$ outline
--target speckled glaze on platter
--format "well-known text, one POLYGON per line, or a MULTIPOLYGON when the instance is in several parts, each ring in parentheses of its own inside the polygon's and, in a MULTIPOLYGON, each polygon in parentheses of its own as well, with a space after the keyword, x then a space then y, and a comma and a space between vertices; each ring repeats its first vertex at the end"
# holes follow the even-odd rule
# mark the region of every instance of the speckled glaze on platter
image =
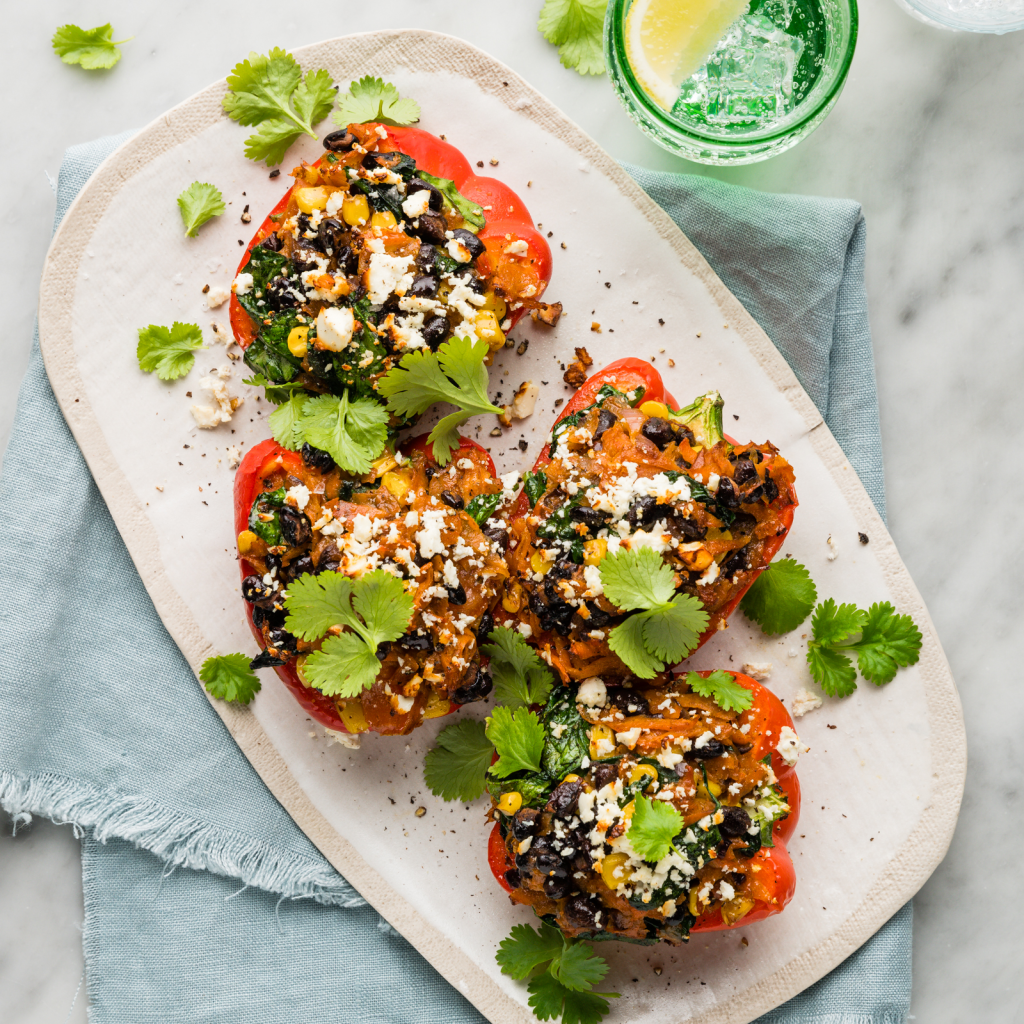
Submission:
MULTIPOLYGON (((493 172, 526 198, 536 219, 553 232, 554 273, 548 294, 568 307, 556 332, 523 325, 514 333, 532 343, 523 357, 507 349, 492 369, 492 387, 544 380, 535 415, 492 445, 499 472, 531 466, 564 390, 556 363, 585 343, 598 367, 623 355, 654 356, 670 390, 683 400, 715 386, 757 440, 772 439, 796 468, 801 507, 784 550, 808 565, 822 593, 863 604, 887 599, 916 619, 925 637, 921 661, 884 690, 864 685, 845 702, 830 702, 798 723, 811 752, 801 760, 802 830, 790 844, 798 876, 797 895, 782 916, 735 931, 697 936, 681 950, 604 944, 612 970, 604 985, 621 993, 610 1022, 749 1022, 814 982, 853 951, 917 891, 943 856, 953 833, 964 781, 966 746, 956 690, 926 609, 869 499, 812 403, 774 347, 667 216, 582 132, 511 70, 459 39, 416 30, 343 37, 295 51, 304 67, 326 67, 339 83, 366 73, 385 75, 423 105, 423 128, 444 135, 473 159, 499 160, 493 172), (837 540, 839 558, 827 560, 827 536, 837 540)), ((209 367, 226 362, 223 351, 200 352, 191 377, 169 385, 139 374, 134 355, 137 326, 175 321, 224 322, 225 316, 202 310, 202 285, 227 284, 250 228, 235 219, 247 202, 257 223, 284 187, 242 156, 243 131, 222 114, 220 81, 155 121, 107 159, 70 209, 48 253, 40 294, 40 340, 54 391, 161 617, 196 671, 209 654, 255 650, 241 611, 233 544, 228 446, 250 447, 268 434, 256 392, 231 382, 246 399, 230 427, 197 432, 184 393, 209 367), (196 178, 215 181, 233 205, 195 239, 184 239, 173 196, 196 178)), ((329 745, 270 675, 249 710, 212 702, 238 743, 280 802, 341 873, 493 1022, 531 1021, 524 986, 500 975, 492 955, 511 925, 532 915, 510 905, 487 873, 483 807, 448 807, 425 791, 418 766, 443 722, 429 723, 406 739, 368 738, 358 752, 329 745)), ((691 660, 694 668, 772 661, 771 686, 788 702, 807 681, 799 636, 768 639, 738 616, 691 660)), ((321 151, 308 137, 290 150, 285 168, 321 151)), ((488 444, 491 423, 470 423, 470 434, 488 444)))

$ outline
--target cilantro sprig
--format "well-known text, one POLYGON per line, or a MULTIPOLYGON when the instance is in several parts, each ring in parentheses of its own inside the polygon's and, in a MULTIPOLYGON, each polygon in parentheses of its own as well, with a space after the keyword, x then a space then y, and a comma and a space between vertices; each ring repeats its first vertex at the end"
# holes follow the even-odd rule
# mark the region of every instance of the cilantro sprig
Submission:
POLYGON ((331 119, 343 128, 349 124, 359 124, 373 122, 393 126, 407 126, 419 120, 420 106, 411 98, 401 98, 398 89, 392 84, 370 75, 352 82, 347 93, 338 96, 337 108, 331 119))
POLYGON ((490 402, 487 395, 488 376, 483 362, 489 350, 483 339, 474 341, 464 336, 456 336, 441 345, 436 353, 421 349, 405 354, 398 366, 390 370, 378 381, 377 392, 387 400, 388 409, 400 416, 415 416, 424 412, 435 403, 446 402, 459 406, 458 410, 442 418, 430 432, 428 440, 433 446, 434 459, 442 466, 448 463, 452 451, 459 445, 458 427, 472 416, 487 413, 501 413, 501 409, 490 402))
POLYGON ((200 669, 199 676, 210 695, 228 702, 249 703, 261 688, 261 682, 250 666, 250 660, 246 655, 239 653, 208 657, 200 669))
POLYGON ((487 771, 492 759, 494 747, 486 734, 484 723, 472 720, 463 720, 447 727, 438 735, 437 744, 425 757, 424 777, 429 790, 446 801, 472 802, 485 792, 487 771))
POLYGON ((740 610, 750 619, 761 626, 763 632, 769 635, 787 633, 797 628, 809 615, 817 599, 816 587, 807 569, 790 557, 772 563, 758 576, 740 603, 740 610))
POLYGON ((608 0, 545 0, 538 22, 538 29, 549 42, 558 46, 560 61, 567 68, 574 68, 581 74, 602 75, 606 70, 603 49, 604 18, 608 0))
POLYGON ((514 709, 499 705, 488 718, 486 725, 486 734, 498 754, 498 760, 489 768, 489 774, 496 778, 503 779, 519 771, 540 772, 545 736, 544 729, 537 714, 526 707, 514 709))
POLYGON ((333 80, 326 70, 309 71, 304 76, 296 59, 282 48, 273 48, 267 56, 250 52, 248 59, 237 64, 227 78, 228 92, 221 103, 229 116, 243 126, 259 126, 257 131, 248 137, 245 144, 245 155, 252 160, 264 160, 268 166, 281 162, 288 147, 302 134, 318 139, 312 127, 325 118, 333 106, 336 94, 333 80))
POLYGON ((605 594, 611 602, 626 611, 637 611, 611 631, 608 637, 609 646, 636 676, 646 679, 654 677, 669 664, 676 663, 696 648, 701 633, 707 626, 709 618, 700 601, 691 595, 675 593, 674 571, 657 553, 648 547, 631 550, 621 549, 604 557, 598 565, 605 594))
POLYGON ((750 690, 738 683, 730 673, 718 669, 705 678, 695 672, 688 672, 685 680, 695 694, 714 700, 724 711, 739 712, 748 710, 753 705, 753 695, 750 690))
POLYGON ((604 978, 609 969, 606 961, 593 953, 588 945, 564 936, 558 929, 543 922, 538 930, 524 924, 515 925, 507 938, 501 942, 495 958, 503 973, 518 980, 528 979, 529 1005, 539 1020, 553 1020, 561 1018, 562 1024, 598 1024, 610 1010, 609 999, 619 997, 618 993, 592 991, 593 987, 604 978))
POLYGON ((681 815, 675 807, 664 801, 651 799, 640 793, 635 799, 634 813, 627 832, 629 842, 635 852, 645 860, 656 863, 668 855, 670 850, 678 851, 674 844, 675 838, 682 832, 684 823, 681 815))
POLYGON ((170 328, 153 324, 138 330, 137 358, 140 369, 144 372, 156 372, 158 378, 167 381, 177 379, 187 374, 194 365, 194 352, 203 347, 202 333, 198 325, 182 323, 175 321, 170 328))
POLYGON ((915 664, 918 660, 923 636, 910 616, 898 614, 890 602, 874 603, 866 612, 853 604, 838 604, 830 598, 816 607, 812 620, 812 638, 808 643, 807 660, 811 675, 828 695, 843 697, 850 695, 857 687, 857 673, 850 655, 856 655, 857 667, 864 678, 878 686, 886 684, 892 680, 899 668, 915 664))
MULTIPOLYGON (((337 464, 346 472, 362 475, 370 471, 372 463, 383 451, 387 440, 388 413, 383 406, 369 398, 349 399, 347 391, 341 396, 326 395, 314 396, 301 391, 281 389, 274 397, 285 399, 267 420, 275 440, 284 447, 298 451, 306 441, 312 446, 328 452, 337 464)), ((245 383, 251 383, 261 378, 252 378, 245 383)))
POLYGON ((481 652, 490 658, 490 669, 494 682, 494 693, 498 702, 512 709, 546 702, 554 683, 551 671, 534 649, 530 647, 521 633, 506 626, 498 626, 491 632, 488 643, 481 647, 481 652))
POLYGON ((375 570, 355 580, 338 573, 301 576, 289 585, 285 605, 287 613, 285 629, 305 641, 316 641, 337 626, 347 627, 347 631, 327 637, 320 649, 311 653, 305 663, 304 672, 310 683, 327 696, 355 697, 373 684, 380 668, 376 650, 381 643, 395 641, 406 632, 412 614, 414 597, 406 591, 401 580, 383 570, 375 570))
POLYGON ((66 24, 56 30, 50 42, 54 50, 64 63, 71 65, 77 64, 86 70, 110 69, 118 63, 122 55, 118 47, 134 37, 129 37, 116 41, 112 41, 113 27, 109 24, 86 30, 72 24, 66 24))
POLYGON ((176 199, 188 237, 195 237, 199 228, 213 217, 222 215, 226 209, 222 193, 213 184, 194 181, 176 199))

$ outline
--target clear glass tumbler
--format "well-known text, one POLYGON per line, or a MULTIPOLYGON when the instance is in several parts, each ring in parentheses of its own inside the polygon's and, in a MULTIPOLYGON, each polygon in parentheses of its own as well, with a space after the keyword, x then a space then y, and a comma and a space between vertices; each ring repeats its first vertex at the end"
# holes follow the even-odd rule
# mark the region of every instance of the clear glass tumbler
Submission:
POLYGON ((815 129, 834 106, 843 88, 855 48, 858 24, 857 0, 754 0, 721 39, 705 63, 681 85, 671 110, 658 101, 642 86, 627 56, 626 19, 634 0, 610 0, 605 22, 605 50, 609 76, 630 117, 661 146, 691 160, 708 164, 740 164, 758 162, 789 149, 815 129))

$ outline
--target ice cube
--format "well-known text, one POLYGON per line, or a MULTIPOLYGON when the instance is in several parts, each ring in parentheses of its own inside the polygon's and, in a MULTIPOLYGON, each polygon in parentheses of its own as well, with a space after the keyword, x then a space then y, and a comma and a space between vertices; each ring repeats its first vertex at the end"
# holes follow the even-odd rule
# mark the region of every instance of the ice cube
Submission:
POLYGON ((789 0, 764 0, 760 7, 758 12, 771 20, 779 28, 784 30, 789 27, 794 11, 794 4, 789 0))
POLYGON ((674 108, 675 114, 697 118, 717 127, 764 124, 779 119, 792 109, 794 74, 804 47, 803 40, 785 33, 770 17, 757 13, 744 15, 733 24, 703 67, 682 85, 680 96, 674 108))

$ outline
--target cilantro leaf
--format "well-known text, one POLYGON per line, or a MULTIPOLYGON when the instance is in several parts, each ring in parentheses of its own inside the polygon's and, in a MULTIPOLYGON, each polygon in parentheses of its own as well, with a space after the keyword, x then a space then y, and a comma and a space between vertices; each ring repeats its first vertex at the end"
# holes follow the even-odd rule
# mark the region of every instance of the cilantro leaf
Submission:
POLYGON ((618 993, 599 993, 574 991, 547 972, 530 979, 527 987, 530 994, 528 1003, 539 1020, 550 1020, 561 1017, 562 1024, 598 1024, 611 1009, 607 998, 618 998, 618 993))
POLYGON ((538 931, 527 924, 514 925, 509 935, 500 944, 495 958, 503 973, 515 979, 522 980, 529 976, 533 971, 552 960, 561 957, 564 946, 563 934, 556 928, 546 922, 542 922, 538 931))
POLYGON ((741 712, 750 708, 753 703, 753 693, 735 680, 731 674, 722 670, 715 670, 706 678, 695 672, 689 672, 686 677, 686 682, 694 692, 701 696, 714 700, 723 710, 741 712))
POLYGON ((486 734, 500 757, 490 768, 490 774, 497 778, 505 778, 517 771, 523 770, 540 772, 545 735, 544 728, 535 712, 523 707, 514 710, 500 705, 487 717, 486 734))
POLYGON ((551 692, 554 682, 551 672, 535 650, 529 646, 521 633, 506 626, 498 626, 490 634, 488 643, 481 647, 481 652, 490 658, 490 669, 494 682, 494 690, 497 701, 513 709, 530 705, 544 703, 551 692))
POLYGON ((198 325, 176 322, 169 328, 152 324, 138 331, 137 357, 140 369, 144 372, 156 372, 159 380, 174 380, 187 374, 194 366, 194 351, 203 347, 202 333, 198 325))
POLYGON ((312 446, 328 452, 341 469, 352 474, 364 474, 370 471, 372 462, 382 451, 386 443, 389 417, 383 406, 369 398, 359 398, 350 402, 347 392, 341 396, 322 395, 309 399, 303 407, 303 415, 300 425, 306 441, 312 446))
POLYGON ((116 41, 112 40, 112 26, 108 24, 87 30, 72 24, 63 25, 56 30, 50 42, 54 50, 64 63, 71 65, 78 64, 85 70, 110 69, 120 60, 122 55, 118 47, 134 37, 130 37, 116 41))
POLYGON ((328 115, 335 99, 334 82, 325 70, 310 71, 303 78, 301 69, 295 58, 282 48, 273 48, 266 57, 251 51, 248 59, 236 65, 227 78, 228 92, 223 99, 223 107, 231 118, 246 126, 259 125, 258 131, 246 140, 245 155, 254 160, 264 159, 268 166, 281 162, 288 147, 302 134, 318 139, 312 127, 328 115))
POLYGON ((338 95, 338 103, 332 119, 337 124, 343 127, 348 125, 374 122, 392 126, 404 126, 419 121, 420 107, 413 99, 401 99, 397 88, 392 84, 371 76, 365 76, 351 83, 348 93, 338 95))
POLYGON ((306 407, 310 399, 310 395, 300 392, 293 392, 268 418, 268 423, 275 441, 284 447, 295 451, 300 450, 305 439, 305 433, 302 424, 306 407))
POLYGON ((863 628, 868 616, 854 604, 836 605, 834 599, 830 598, 816 607, 812 620, 812 634, 815 640, 822 644, 831 645, 846 639, 863 628))
POLYGON ((502 412, 487 397, 488 375, 483 362, 489 350, 485 341, 456 336, 441 345, 437 353, 421 349, 405 354, 398 366, 390 370, 378 382, 377 392, 387 400, 387 408, 401 417, 418 415, 437 402, 449 402, 460 407, 459 411, 444 417, 430 432, 428 440, 433 446, 434 459, 442 466, 448 463, 452 450, 459 445, 458 427, 473 415, 502 412))
POLYGON ((826 695, 842 697, 849 696, 857 688, 856 679, 857 674, 849 657, 844 654, 832 649, 809 644, 806 657, 812 678, 820 684, 826 695))
POLYGON ((461 215, 466 223, 467 228, 475 233, 479 232, 486 224, 483 207, 465 198, 457 189, 454 180, 432 175, 421 169, 417 169, 417 176, 435 186, 442 194, 447 203, 461 215))
POLYGON ((570 991, 565 994, 562 1016, 562 1024, 598 1024, 608 1013, 610 1009, 609 998, 619 998, 619 993, 601 993, 570 991))
POLYGON ((549 42, 558 46, 560 61, 566 68, 574 68, 581 74, 602 74, 606 71, 603 50, 603 29, 607 0, 545 0, 538 22, 538 29, 549 42))
POLYGON ((549 973, 545 972, 529 980, 527 987, 529 994, 528 1003, 538 1020, 553 1020, 561 1017, 566 996, 570 991, 549 973))
POLYGON ((864 678, 880 686, 891 681, 900 667, 915 664, 919 659, 922 636, 911 616, 898 614, 889 602, 876 603, 866 612, 851 604, 836 605, 831 598, 816 607, 812 622, 812 639, 808 642, 807 661, 811 675, 828 695, 844 697, 856 690, 856 671, 850 656, 856 653, 858 666, 864 678), (848 643, 840 643, 858 633, 860 638, 848 643))
POLYGON ((211 184, 195 181, 178 195, 177 202, 188 237, 195 237, 200 227, 213 217, 223 214, 226 208, 221 191, 211 184))
POLYGON ((806 568, 791 558, 785 558, 771 563, 756 579, 741 601, 740 608, 747 617, 762 627, 763 632, 770 635, 790 632, 798 627, 809 615, 817 599, 816 587, 806 568))
POLYGON ((887 602, 872 604, 867 613, 867 619, 856 647, 858 656, 858 666, 863 677, 877 685, 883 685, 891 681, 899 668, 914 664, 918 661, 922 640, 922 635, 910 615, 897 615, 893 606, 887 602))
POLYGON ((382 569, 353 580, 339 573, 301 576, 288 586, 286 629, 302 639, 313 642, 334 626, 346 626, 351 631, 327 638, 319 651, 312 652, 307 659, 304 671, 311 684, 328 696, 354 697, 373 684, 381 665, 375 654, 380 643, 395 640, 404 634, 412 615, 413 597, 405 591, 402 581, 382 569))
POLYGON ((226 701, 248 704, 261 688, 261 682, 250 666, 250 660, 246 655, 239 653, 209 657, 202 665, 198 676, 212 696, 226 701))
POLYGON ((664 667, 664 663, 647 651, 644 642, 644 613, 638 613, 628 617, 625 621, 611 630, 608 636, 608 644, 610 648, 637 677, 645 679, 653 678, 664 667))
POLYGON ((648 861, 656 863, 665 857, 673 847, 673 841, 683 828, 683 819, 679 812, 670 804, 660 800, 654 801, 639 793, 635 799, 635 810, 626 834, 635 852, 648 861))
POLYGON ((326 696, 354 697, 374 685, 380 666, 374 648, 369 647, 364 639, 354 633, 345 633, 325 639, 320 650, 310 653, 304 667, 304 674, 311 684, 326 696))
POLYGON ((609 600, 624 610, 649 609, 671 600, 675 592, 674 572, 659 553, 648 547, 634 549, 620 548, 616 553, 608 553, 599 564, 602 585, 609 600))
POLYGON ((552 975, 566 987, 576 992, 588 991, 608 973, 609 968, 607 962, 602 958, 593 954, 586 944, 576 943, 567 946, 552 963, 550 970, 552 975))
POLYGON ((464 720, 446 727, 437 737, 437 745, 425 755, 424 778, 431 792, 447 801, 471 802, 482 795, 486 787, 486 774, 495 749, 486 736, 484 722, 464 720))
POLYGON ((710 620, 700 600, 692 595, 680 594, 671 601, 641 614, 644 625, 643 642, 648 651, 661 660, 670 664, 678 662, 696 648, 701 634, 710 620))

